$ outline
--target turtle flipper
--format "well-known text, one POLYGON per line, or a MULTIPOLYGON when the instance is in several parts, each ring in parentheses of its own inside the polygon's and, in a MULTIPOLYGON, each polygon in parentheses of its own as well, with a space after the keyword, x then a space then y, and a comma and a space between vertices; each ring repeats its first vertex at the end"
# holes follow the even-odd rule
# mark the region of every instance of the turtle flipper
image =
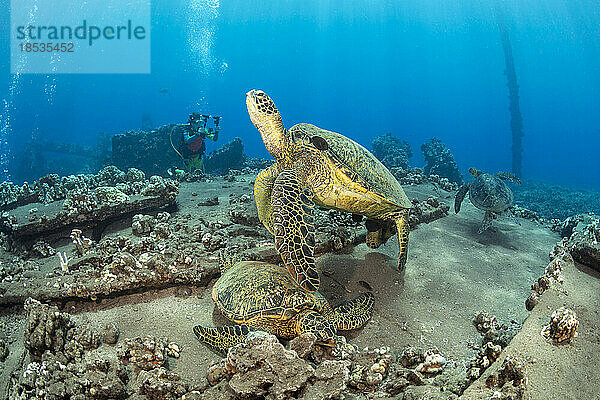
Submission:
POLYGON ((381 221, 373 219, 366 219, 365 226, 367 230, 366 241, 367 246, 374 249, 379 247, 383 243, 381 238, 382 234, 382 228, 381 221))
POLYGON ((282 258, 284 264, 297 283, 305 289, 312 292, 318 290, 319 284, 319 276, 314 262, 315 230, 313 217, 314 209, 314 202, 303 192, 301 184, 295 173, 291 170, 284 170, 277 178, 273 187, 272 195, 273 223, 275 234, 275 245, 282 258))
POLYGON ((335 345, 334 336, 337 330, 335 324, 316 311, 308 309, 300 313, 296 318, 295 329, 297 330, 296 335, 299 335, 306 332, 312 332, 316 337, 320 344, 329 345, 335 345))
POLYGON ((362 327, 371 317, 373 313, 374 303, 374 295, 370 292, 365 292, 349 301, 344 303, 334 309, 336 317, 337 327, 340 330, 352 330, 362 327))
POLYGON ((409 229, 409 225, 408 218, 410 212, 406 211, 401 213, 395 221, 398 235, 399 248, 398 261, 398 266, 397 264, 398 271, 404 271, 406 265, 408 250, 409 229))
POLYGON ((230 268, 237 262, 240 261, 240 257, 226 249, 222 249, 218 255, 219 258, 218 263, 221 274, 222 274, 230 268))
POLYGON ((254 196, 259 218, 265 227, 274 235, 273 221, 272 204, 271 198, 273 186, 279 173, 277 166, 277 164, 273 164, 259 173, 255 181, 254 188, 254 196))
POLYGON ((460 210, 462 202, 464 199, 469 189, 469 185, 467 184, 463 184, 459 189, 456 195, 455 200, 455 213, 458 213, 460 210))
POLYGON ((254 329, 244 324, 239 325, 216 327, 212 328, 204 327, 199 325, 194 327, 193 330, 198 339, 204 344, 210 348, 226 355, 229 348, 246 341, 247 335, 254 329))
POLYGON ((479 230, 480 235, 482 233, 491 227, 492 227, 494 221, 496 217, 494 213, 490 211, 486 211, 482 224, 479 230))
POLYGON ((509 172, 498 172, 496 175, 498 178, 503 180, 508 181, 515 183, 520 184, 522 183, 520 179, 515 175, 509 172))

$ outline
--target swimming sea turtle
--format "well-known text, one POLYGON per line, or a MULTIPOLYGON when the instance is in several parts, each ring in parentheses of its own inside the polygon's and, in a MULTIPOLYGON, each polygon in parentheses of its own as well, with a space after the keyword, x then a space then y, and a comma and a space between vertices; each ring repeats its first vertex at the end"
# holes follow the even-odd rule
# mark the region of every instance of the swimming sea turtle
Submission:
POLYGON ((219 352, 226 353, 228 348, 244 341, 251 330, 262 330, 282 338, 291 339, 305 332, 313 332, 321 345, 334 345, 334 336, 338 330, 352 330, 362 326, 371 318, 375 298, 371 292, 366 292, 335 308, 331 307, 325 298, 318 292, 307 292, 294 281, 286 269, 278 265, 255 261, 238 261, 233 258, 226 259, 222 255, 220 264, 221 276, 215 284, 212 291, 212 297, 215 303, 224 316, 239 325, 210 328, 199 326, 194 327, 194 332, 200 341, 219 352))
POLYGON ((511 173, 505 172, 500 172, 495 175, 484 173, 475 168, 470 168, 469 171, 475 180, 460 187, 455 198, 455 213, 459 213, 462 202, 468 192, 472 205, 486 212, 479 233, 483 232, 491 226, 496 214, 499 214, 513 206, 514 196, 511 190, 502 180, 510 181, 521 184, 520 179, 511 173))
POLYGON ((397 232, 399 240, 398 269, 403 270, 406 262, 409 230, 408 217, 412 205, 398 182, 388 169, 365 148, 347 137, 306 123, 296 124, 286 131, 280 114, 273 101, 261 90, 250 90, 246 96, 247 108, 252 121, 261 134, 264 144, 277 163, 259 173, 254 188, 254 194, 260 220, 275 237, 275 243, 285 265, 294 279, 304 288, 310 291, 318 290, 319 277, 314 264, 314 234, 313 211, 315 203, 321 207, 349 212, 367 217, 367 244, 375 249, 397 232))

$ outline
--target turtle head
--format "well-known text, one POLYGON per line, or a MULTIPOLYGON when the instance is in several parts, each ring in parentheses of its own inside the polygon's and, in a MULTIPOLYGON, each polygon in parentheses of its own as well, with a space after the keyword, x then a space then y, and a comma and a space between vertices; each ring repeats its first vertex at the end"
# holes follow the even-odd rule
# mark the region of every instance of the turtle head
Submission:
POLYGON ((261 90, 251 90, 246 95, 246 103, 248 112, 251 120, 260 133, 266 148, 273 157, 277 159, 281 156, 284 151, 287 144, 286 132, 284 128, 281 116, 272 99, 266 93, 261 90))
POLYGON ((331 347, 335 347, 335 334, 337 330, 336 326, 331 322, 325 319, 326 323, 325 323, 317 329, 313 330, 313 332, 317 338, 317 343, 323 346, 331 347))
POLYGON ((477 178, 481 175, 482 171, 476 168, 472 167, 469 170, 470 174, 475 178, 477 178))
POLYGON ((316 336, 318 344, 331 347, 335 346, 335 335, 337 331, 337 327, 334 322, 331 321, 313 310, 306 310, 298 315, 298 329, 297 333, 301 334, 305 332, 311 332, 316 336))

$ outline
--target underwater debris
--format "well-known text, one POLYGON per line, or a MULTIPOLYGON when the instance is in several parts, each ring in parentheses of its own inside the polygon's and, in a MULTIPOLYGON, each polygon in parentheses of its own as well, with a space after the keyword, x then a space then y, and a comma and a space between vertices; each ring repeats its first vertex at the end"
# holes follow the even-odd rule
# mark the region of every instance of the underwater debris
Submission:
POLYGON ((429 181, 421 168, 413 168, 409 169, 395 168, 390 168, 390 171, 398 181, 401 185, 405 186, 423 184, 429 181))
POLYGON ((526 309, 530 312, 539 303, 540 297, 547 289, 552 288, 560 292, 564 292, 562 285, 564 279, 561 272, 562 272, 565 263, 573 263, 573 258, 566 245, 567 239, 563 238, 562 241, 556 244, 550 253, 550 261, 546 267, 544 274, 537 279, 531 286, 531 292, 525 303, 526 309))
POLYGON ((563 222, 559 219, 552 219, 550 229, 555 232, 559 233, 563 238, 569 238, 573 233, 579 224, 579 223, 584 222, 584 216, 580 214, 566 218, 563 222))
POLYGON ((439 198, 430 195, 425 201, 420 201, 416 199, 411 200, 413 207, 409 216, 409 222, 411 229, 415 229, 419 224, 432 222, 438 219, 448 216, 449 210, 449 205, 439 200, 439 198))
POLYGON ((409 168, 408 160, 413 154, 409 143, 398 138, 390 133, 386 133, 375 137, 372 142, 373 151, 373 155, 383 163, 388 168, 401 168, 405 170, 409 168))
POLYGON ((61 254, 59 251, 57 254, 61 271, 65 272, 69 272, 69 263, 72 259, 68 257, 68 256, 65 251, 61 254))
MULTIPOLYGON (((104 221, 135 211, 141 211, 162 207, 173 203, 178 193, 178 183, 174 181, 155 176, 146 181, 127 181, 127 175, 113 166, 109 166, 100 171, 97 175, 81 175, 65 177, 52 180, 52 193, 42 216, 30 222, 29 213, 25 213, 22 206, 3 213, 0 223, 7 233, 16 237, 31 236, 38 236, 48 232, 60 230, 76 224, 80 226, 94 226, 104 221), (57 203, 64 198, 62 206, 57 203)), ((49 186, 45 182, 42 187, 49 186)))
POLYGON ((417 185, 427 183, 431 183, 436 188, 448 192, 457 191, 459 184, 452 182, 447 177, 442 177, 436 174, 426 175, 421 168, 402 169, 402 168, 395 167, 390 169, 390 171, 402 186, 417 185))
POLYGON ((199 201, 198 201, 197 205, 200 206, 215 206, 219 205, 219 200, 218 196, 214 196, 216 197, 206 198, 199 201))
POLYGON ((150 370, 143 370, 139 373, 133 386, 136 392, 148 399, 175 400, 180 399, 189 391, 189 385, 184 380, 174 373, 161 366, 150 370))
POLYGON ((546 338, 556 345, 569 344, 577 335, 577 329, 580 324, 574 311, 565 307, 561 307, 553 312, 548 325, 543 328, 542 333, 546 338))
POLYGON ((446 362, 436 349, 412 351, 418 355, 418 362, 411 362, 410 367, 406 367, 396 361, 389 347, 358 350, 355 346, 347 343, 343 337, 336 337, 336 347, 324 347, 317 345, 313 334, 303 334, 289 342, 289 351, 272 336, 260 331, 250 333, 250 340, 232 347, 226 357, 218 362, 212 363, 207 372, 207 378, 212 388, 226 383, 228 389, 241 398, 252 398, 260 396, 273 399, 294 397, 312 399, 330 399, 340 395, 344 398, 352 398, 356 396, 368 398, 390 398, 404 392, 408 396, 419 387, 425 387, 429 393, 440 393, 443 389, 439 387, 432 376, 440 372, 446 362), (295 367, 297 375, 290 373, 295 367))
POLYGON ((463 179, 452 154, 448 148, 438 138, 433 138, 428 142, 424 143, 421 147, 425 160, 426 164, 423 170, 426 176, 434 174, 446 178, 451 182, 460 185, 463 183, 463 179))
POLYGON ((79 229, 73 229, 71 232, 70 237, 72 241, 75 246, 79 256, 85 255, 90 248, 93 244, 92 240, 84 236, 83 237, 83 232, 79 229))
POLYGON ((432 375, 438 373, 442 371, 446 364, 446 359, 439 353, 438 349, 434 348, 435 349, 430 349, 424 354, 425 360, 416 367, 416 371, 426 374, 432 375))
POLYGON ((44 240, 39 240, 35 242, 35 243, 32 247, 32 252, 34 256, 40 257, 44 258, 52 256, 56 254, 56 250, 48 243, 44 240))
POLYGON ((47 350, 53 353, 64 352, 66 343, 73 337, 73 329, 75 325, 69 314, 59 312, 58 308, 49 306, 29 297, 25 302, 24 308, 27 313, 27 320, 24 333, 24 343, 33 361, 40 361, 42 356, 47 350))
POLYGON ((10 354, 9 349, 4 338, 0 337, 0 362, 4 362, 10 354))
POLYGON ((310 378, 314 377, 315 370, 298 356, 295 352, 285 349, 275 336, 258 331, 250 334, 246 342, 233 347, 229 351, 224 363, 223 373, 216 374, 214 366, 210 372, 212 376, 210 380, 214 385, 215 376, 224 376, 234 394, 243 398, 269 395, 272 399, 284 399, 304 388, 310 378))
POLYGON ((149 370, 160 367, 166 366, 167 360, 167 344, 163 339, 152 337, 138 337, 131 339, 125 338, 123 343, 117 351, 119 358, 123 360, 126 365, 130 364, 140 370, 149 370))

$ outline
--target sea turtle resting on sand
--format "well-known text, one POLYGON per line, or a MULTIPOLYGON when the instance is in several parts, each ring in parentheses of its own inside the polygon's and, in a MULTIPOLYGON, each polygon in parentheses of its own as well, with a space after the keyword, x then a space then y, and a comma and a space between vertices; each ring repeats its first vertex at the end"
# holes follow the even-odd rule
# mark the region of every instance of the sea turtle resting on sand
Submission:
POLYGON ((314 262, 314 248, 315 244, 313 214, 315 204, 328 209, 335 209, 367 217, 367 244, 375 249, 397 232, 399 241, 398 269, 403 270, 406 264, 409 231, 408 216, 412 205, 398 182, 388 169, 365 148, 347 137, 306 123, 296 124, 286 131, 280 114, 273 101, 261 90, 250 90, 246 96, 247 108, 252 122, 260 132, 266 148, 277 162, 259 173, 254 188, 255 199, 260 219, 269 231, 275 235, 275 243, 285 266, 296 281, 306 290, 315 291, 319 285, 319 278, 314 262))
POLYGON ((470 168, 469 171, 475 180, 460 187, 455 198, 455 213, 459 213, 462 202, 468 192, 470 200, 475 207, 485 211, 485 215, 479 232, 481 233, 490 227, 493 221, 497 215, 509 209, 513 204, 514 196, 511 190, 503 181, 504 180, 522 184, 519 178, 512 174, 507 172, 500 172, 495 175, 484 173, 475 168, 470 168))
POLYGON ((215 350, 225 354, 228 348, 245 341, 249 332, 255 329, 262 330, 282 338, 291 339, 306 331, 314 333, 320 344, 331 346, 335 344, 334 336, 338 330, 352 330, 363 326, 372 316, 374 301, 372 292, 366 292, 334 309, 319 292, 308 292, 298 285, 285 268, 278 265, 255 261, 238 261, 222 254, 220 264, 221 276, 215 284, 212 291, 212 297, 215 303, 224 316, 239 325, 210 328, 197 326, 193 329, 199 340, 215 350))

